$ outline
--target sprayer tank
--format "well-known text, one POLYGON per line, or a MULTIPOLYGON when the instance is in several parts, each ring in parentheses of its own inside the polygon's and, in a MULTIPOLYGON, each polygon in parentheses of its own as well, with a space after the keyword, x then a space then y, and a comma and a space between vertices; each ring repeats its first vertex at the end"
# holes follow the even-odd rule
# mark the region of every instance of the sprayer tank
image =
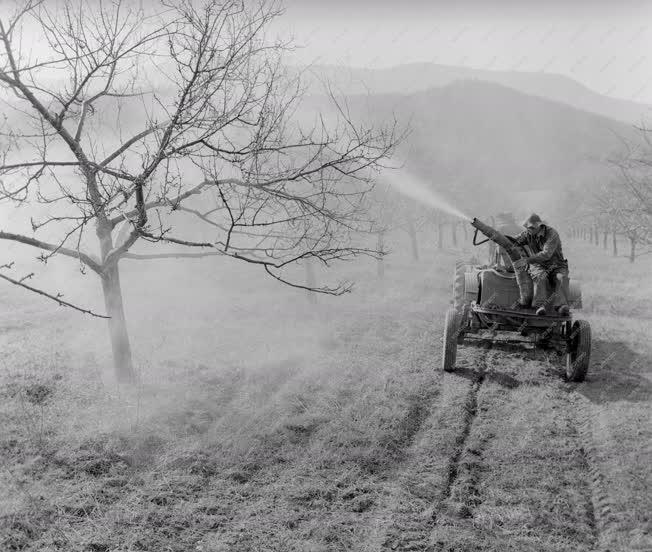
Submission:
MULTIPOLYGON (((523 258, 523 253, 520 247, 507 237, 492 227, 475 218, 471 221, 471 225, 499 246, 504 248, 512 262, 516 261, 523 258)), ((533 283, 527 271, 527 266, 515 268, 515 275, 519 290, 519 305, 525 307, 529 307, 533 296, 533 283)))

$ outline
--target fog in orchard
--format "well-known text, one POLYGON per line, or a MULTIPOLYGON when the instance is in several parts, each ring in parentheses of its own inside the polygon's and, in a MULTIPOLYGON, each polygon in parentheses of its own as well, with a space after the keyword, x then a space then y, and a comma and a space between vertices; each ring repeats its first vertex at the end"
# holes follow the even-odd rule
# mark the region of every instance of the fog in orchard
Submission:
POLYGON ((342 551, 399 550, 649 550, 650 474, 644 444, 649 442, 652 213, 651 161, 652 79, 650 7, 647 2, 442 2, 222 0, 11 0, 0 11, 0 421, 0 548, 9 550, 342 551), (533 213, 542 218, 542 242, 558 234, 570 278, 556 266, 532 269, 542 258, 523 234, 533 213))

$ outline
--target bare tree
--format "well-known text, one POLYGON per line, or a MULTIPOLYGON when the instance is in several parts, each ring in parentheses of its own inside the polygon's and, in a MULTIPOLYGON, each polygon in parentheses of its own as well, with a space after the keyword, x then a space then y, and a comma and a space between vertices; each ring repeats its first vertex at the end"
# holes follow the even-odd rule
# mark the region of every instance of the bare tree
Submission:
POLYGON ((389 185, 376 187, 370 210, 374 213, 374 218, 377 222, 376 232, 383 235, 378 237, 379 243, 384 241, 387 233, 398 231, 405 232, 409 240, 411 257, 414 262, 420 261, 420 246, 419 241, 420 235, 432 216, 432 209, 426 208, 414 200, 407 197, 396 191, 389 185))
POLYGON ((622 139, 622 154, 616 158, 610 159, 610 163, 617 171, 623 192, 633 201, 638 202, 640 210, 652 217, 652 129, 645 127, 639 127, 639 134, 640 140, 632 142, 622 139))
POLYGON ((634 262, 637 257, 651 252, 652 240, 652 220, 644 205, 632 196, 627 183, 621 180, 613 181, 607 185, 596 195, 596 216, 612 229, 613 255, 617 256, 617 234, 623 235, 629 242, 629 252, 627 256, 630 262, 634 262))
MULTIPOLYGON (((356 247, 352 237, 371 226, 361 201, 372 186, 374 173, 396 144, 395 125, 376 130, 355 125, 345 104, 331 95, 332 114, 308 118, 300 112, 302 91, 299 79, 286 77, 280 58, 289 45, 269 38, 269 23, 282 13, 275 1, 262 0, 253 7, 238 0, 161 0, 159 6, 137 11, 124 0, 86 4, 83 0, 62 0, 57 3, 29 0, 7 17, 0 18, 0 82, 8 116, 1 131, 0 200, 30 207, 32 233, 0 230, 0 238, 40 249, 43 262, 55 255, 71 258, 101 279, 116 372, 121 380, 133 379, 131 348, 123 308, 119 264, 123 260, 225 256, 255 265, 280 282, 304 288, 286 277, 289 265, 314 258, 325 264, 359 255, 376 255, 374 248, 356 247), (191 218, 210 229, 211 239, 198 239, 185 235, 196 227, 191 218), (154 252, 142 242, 176 246, 173 251, 154 252), (39 48, 35 53, 28 47, 38 36, 39 48)), ((347 292, 348 283, 315 287, 314 291, 335 294, 347 292)), ((36 290, 60 302, 59 294, 36 290)), ((12 282, 27 287, 22 279, 6 277, 12 282)))

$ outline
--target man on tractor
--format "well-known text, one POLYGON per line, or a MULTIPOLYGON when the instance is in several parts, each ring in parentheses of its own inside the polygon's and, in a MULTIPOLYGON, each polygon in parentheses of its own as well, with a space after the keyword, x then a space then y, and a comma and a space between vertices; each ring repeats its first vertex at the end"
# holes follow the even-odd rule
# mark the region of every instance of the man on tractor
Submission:
POLYGON ((556 308, 558 313, 562 315, 569 315, 569 307, 567 303, 569 278, 568 263, 563 255, 561 241, 559 233, 542 220, 537 214, 532 214, 523 224, 526 230, 514 238, 515 243, 522 245, 527 245, 533 254, 514 262, 515 270, 528 264, 528 271, 533 281, 534 291, 532 305, 536 310, 536 315, 545 315, 547 311, 546 304, 556 308), (548 297, 548 283, 552 286, 553 293, 548 297))

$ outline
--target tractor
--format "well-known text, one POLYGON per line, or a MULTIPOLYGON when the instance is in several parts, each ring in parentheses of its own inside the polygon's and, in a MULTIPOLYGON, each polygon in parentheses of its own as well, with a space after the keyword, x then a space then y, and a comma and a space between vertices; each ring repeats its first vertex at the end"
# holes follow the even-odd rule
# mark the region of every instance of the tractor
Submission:
MULTIPOLYGON (((457 262, 453 287, 453 306, 447 310, 444 330, 442 363, 444 371, 451 372, 455 370, 458 345, 482 346, 488 343, 518 345, 534 348, 551 348, 566 357, 565 377, 568 381, 579 382, 584 380, 589 367, 591 347, 591 329, 587 320, 573 320, 573 311, 581 309, 582 303, 580 285, 571 281, 567 288, 567 301, 571 311, 566 315, 556 313, 537 315, 535 309, 521 306, 524 302, 521 298, 531 296, 532 282, 525 268, 515 270, 511 263, 532 253, 524 246, 517 245, 513 239, 477 219, 470 222, 475 228, 472 245, 477 246, 492 240, 496 246, 492 248, 493 256, 488 265, 482 265, 457 262), (478 242, 478 232, 487 238, 478 242)), ((549 282, 549 294, 554 291, 555 282, 549 282)))

